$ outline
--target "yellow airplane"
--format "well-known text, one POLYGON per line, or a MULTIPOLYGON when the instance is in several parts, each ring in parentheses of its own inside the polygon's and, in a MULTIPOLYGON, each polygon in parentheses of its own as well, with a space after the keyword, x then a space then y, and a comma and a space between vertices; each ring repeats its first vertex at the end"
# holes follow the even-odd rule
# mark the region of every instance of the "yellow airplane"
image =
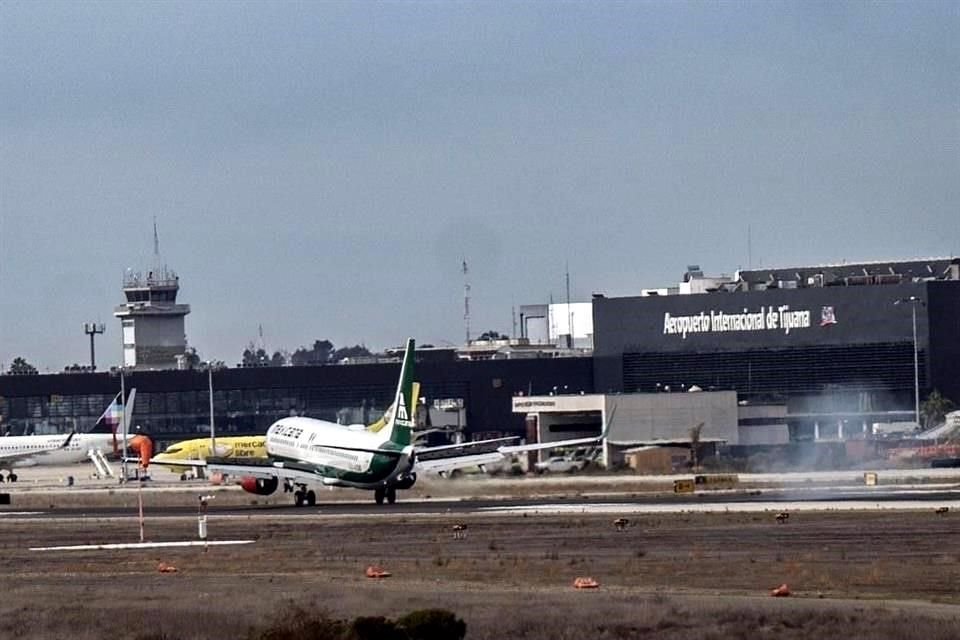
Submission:
POLYGON ((230 458, 263 458, 267 457, 265 444, 266 436, 262 435, 254 436, 238 436, 216 437, 216 454, 211 454, 211 438, 201 438, 182 441, 172 444, 163 451, 152 458, 151 462, 157 462, 167 465, 170 470, 183 476, 193 470, 193 466, 176 466, 171 464, 179 460, 190 461, 205 460, 209 457, 230 458))

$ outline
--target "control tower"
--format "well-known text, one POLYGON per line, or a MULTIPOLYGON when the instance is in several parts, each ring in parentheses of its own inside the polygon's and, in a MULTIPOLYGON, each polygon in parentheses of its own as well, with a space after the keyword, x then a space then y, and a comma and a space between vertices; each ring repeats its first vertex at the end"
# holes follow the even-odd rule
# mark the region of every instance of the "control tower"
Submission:
POLYGON ((179 286, 179 279, 176 273, 164 266, 146 274, 129 272, 124 275, 123 288, 126 302, 115 307, 114 314, 122 322, 123 366, 140 370, 177 368, 178 359, 186 352, 185 317, 190 311, 189 305, 176 303, 179 286))

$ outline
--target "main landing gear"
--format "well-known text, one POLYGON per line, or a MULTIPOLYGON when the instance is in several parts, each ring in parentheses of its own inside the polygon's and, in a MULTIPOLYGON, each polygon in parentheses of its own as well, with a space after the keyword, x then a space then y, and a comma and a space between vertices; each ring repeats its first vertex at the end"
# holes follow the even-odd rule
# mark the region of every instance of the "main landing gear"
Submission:
MULTIPOLYGON (((18 478, 18 476, 12 471, 10 471, 6 479, 6 481, 11 482, 16 482, 18 478)), ((0 474, 0 483, 4 482, 4 478, 2 474, 0 474)))
POLYGON ((297 485, 294 495, 295 504, 297 507, 308 506, 312 507, 316 505, 316 493, 312 490, 307 490, 306 485, 297 485))
POLYGON ((388 487, 375 489, 374 497, 377 505, 382 505, 385 499, 388 504, 395 504, 397 497, 396 488, 392 486, 388 487))

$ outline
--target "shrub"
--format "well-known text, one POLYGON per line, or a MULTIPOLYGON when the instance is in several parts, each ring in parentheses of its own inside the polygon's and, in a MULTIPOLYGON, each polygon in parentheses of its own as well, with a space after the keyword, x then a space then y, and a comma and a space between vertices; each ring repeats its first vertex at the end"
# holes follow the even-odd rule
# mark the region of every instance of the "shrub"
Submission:
POLYGON ((397 620, 397 626, 405 631, 410 640, 462 640, 466 634, 466 623, 461 619, 457 618, 453 612, 441 609, 426 609, 411 612, 397 620))
POLYGON ((354 619, 346 636, 347 640, 406 640, 406 634, 398 628, 395 622, 384 617, 359 617, 354 619))
POLYGON ((252 636, 252 640, 341 640, 345 634, 346 628, 345 623, 339 620, 333 619, 322 613, 317 613, 300 606, 292 606, 279 614, 272 624, 252 636))

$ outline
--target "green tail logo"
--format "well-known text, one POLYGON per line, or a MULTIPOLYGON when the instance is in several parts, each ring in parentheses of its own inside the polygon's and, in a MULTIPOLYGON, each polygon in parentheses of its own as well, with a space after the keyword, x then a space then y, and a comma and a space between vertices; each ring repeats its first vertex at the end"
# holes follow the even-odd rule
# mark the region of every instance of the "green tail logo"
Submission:
POLYGON ((414 381, 414 361, 415 341, 411 338, 407 342, 399 381, 390 415, 383 429, 383 433, 391 443, 401 446, 411 445, 412 437, 411 433, 414 426, 414 418, 418 393, 416 389, 417 385, 414 381))

